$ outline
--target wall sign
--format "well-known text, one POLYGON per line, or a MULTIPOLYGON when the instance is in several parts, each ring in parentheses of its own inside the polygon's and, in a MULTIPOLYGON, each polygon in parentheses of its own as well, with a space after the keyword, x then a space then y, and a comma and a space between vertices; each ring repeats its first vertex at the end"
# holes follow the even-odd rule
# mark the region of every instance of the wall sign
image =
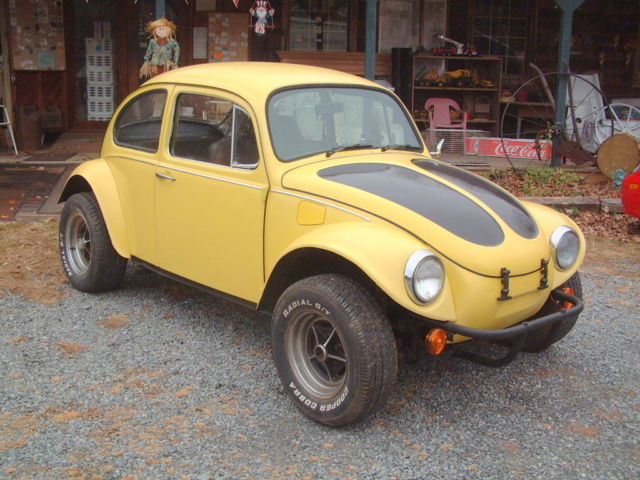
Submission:
POLYGON ((14 70, 65 70, 65 52, 63 14, 63 0, 9 0, 10 35, 11 37, 13 66, 14 70))
POLYGON ((249 16, 245 13, 209 13, 209 29, 208 48, 209 62, 236 61, 244 61, 248 60, 248 40, 249 16))

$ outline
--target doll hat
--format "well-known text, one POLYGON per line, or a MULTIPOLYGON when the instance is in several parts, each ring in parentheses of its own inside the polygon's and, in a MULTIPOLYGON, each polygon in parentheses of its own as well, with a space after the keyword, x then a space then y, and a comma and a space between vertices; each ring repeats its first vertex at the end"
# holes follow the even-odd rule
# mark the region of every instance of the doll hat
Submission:
POLYGON ((147 23, 146 28, 147 33, 153 36, 153 31, 157 28, 162 26, 169 27, 171 30, 172 34, 175 34, 177 28, 175 24, 171 21, 163 17, 161 18, 147 23))

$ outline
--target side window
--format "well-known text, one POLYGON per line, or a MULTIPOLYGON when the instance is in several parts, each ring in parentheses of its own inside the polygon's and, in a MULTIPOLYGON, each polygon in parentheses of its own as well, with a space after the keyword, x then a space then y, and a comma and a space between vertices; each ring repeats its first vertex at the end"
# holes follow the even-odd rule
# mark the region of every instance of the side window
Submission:
POLYGON ((123 146, 150 152, 157 152, 163 113, 166 103, 167 93, 163 90, 158 90, 143 93, 128 103, 120 113, 116 121, 114 129, 114 140, 116 144, 123 146))
POLYGON ((232 166, 240 168, 254 168, 258 163, 259 158, 256 140, 252 122, 250 116, 241 108, 235 105, 234 112, 234 137, 232 157, 232 166))
POLYGON ((254 168, 258 162, 258 154, 254 130, 250 117, 246 112, 232 102, 214 97, 196 94, 180 94, 177 99, 170 150, 173 155, 184 158, 227 166, 242 168, 254 168))

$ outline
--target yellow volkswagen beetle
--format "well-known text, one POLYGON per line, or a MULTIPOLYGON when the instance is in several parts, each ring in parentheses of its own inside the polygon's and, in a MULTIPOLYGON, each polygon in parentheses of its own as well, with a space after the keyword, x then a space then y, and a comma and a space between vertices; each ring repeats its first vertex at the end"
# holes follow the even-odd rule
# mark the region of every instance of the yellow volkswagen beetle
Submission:
POLYGON ((585 255, 585 241, 578 227, 565 215, 536 204, 522 202, 480 177, 432 159, 409 114, 395 95, 374 82, 336 71, 305 66, 240 62, 186 67, 157 76, 126 98, 115 112, 105 136, 100 158, 83 163, 72 173, 63 191, 59 239, 62 262, 71 284, 81 291, 98 292, 119 287, 131 259, 160 273, 208 289, 272 316, 272 353, 280 377, 294 404, 313 420, 333 426, 355 422, 382 407, 396 379, 399 349, 410 359, 425 349, 434 355, 472 337, 507 345, 501 358, 467 354, 468 358, 491 365, 505 364, 522 351, 541 351, 562 338, 573 327, 584 304, 577 270, 585 255))

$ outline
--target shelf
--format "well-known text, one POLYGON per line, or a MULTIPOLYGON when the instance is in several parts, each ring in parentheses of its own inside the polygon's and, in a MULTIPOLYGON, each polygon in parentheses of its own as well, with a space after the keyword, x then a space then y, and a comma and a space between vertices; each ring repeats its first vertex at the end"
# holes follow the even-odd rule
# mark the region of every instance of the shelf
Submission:
POLYGON ((469 119, 468 118, 467 123, 482 124, 496 124, 497 122, 497 120, 491 119, 469 119))
MULTIPOLYGON (((467 122, 469 124, 481 124, 492 125, 497 123, 497 120, 487 119, 468 119, 467 122)), ((416 122, 428 123, 428 119, 423 117, 413 117, 413 120, 416 122)))
POLYGON ((414 60, 443 60, 452 61, 450 60, 459 61, 500 61, 503 59, 501 57, 490 55, 480 55, 476 56, 458 55, 414 55, 414 60))
POLYGON ((522 16, 510 16, 512 17, 504 16, 500 16, 480 15, 476 15, 475 18, 478 19, 508 20, 519 20, 526 21, 526 17, 522 16))
POLYGON ((441 91, 445 90, 466 91, 489 92, 499 92, 498 88, 491 88, 469 87, 450 87, 442 86, 444 87, 432 86, 415 86, 414 89, 419 90, 434 90, 441 91))
POLYGON ((504 58, 494 55, 478 56, 434 55, 426 54, 424 55, 414 55, 413 62, 414 82, 412 88, 412 97, 411 110, 414 114, 414 120, 419 123, 424 124, 428 123, 424 109, 425 102, 430 98, 439 97, 449 97, 455 100, 463 110, 473 115, 475 113, 488 118, 472 118, 467 120, 469 128, 478 128, 489 131, 492 135, 496 136, 499 122, 502 63, 504 58), (426 82, 422 74, 432 74, 435 70, 440 78, 447 71, 452 71, 459 69, 469 70, 480 79, 490 81, 493 87, 446 85, 448 86, 424 85, 418 85, 415 80, 415 74, 420 73, 420 82, 426 82), (486 105, 488 109, 474 109, 480 104, 486 105))

